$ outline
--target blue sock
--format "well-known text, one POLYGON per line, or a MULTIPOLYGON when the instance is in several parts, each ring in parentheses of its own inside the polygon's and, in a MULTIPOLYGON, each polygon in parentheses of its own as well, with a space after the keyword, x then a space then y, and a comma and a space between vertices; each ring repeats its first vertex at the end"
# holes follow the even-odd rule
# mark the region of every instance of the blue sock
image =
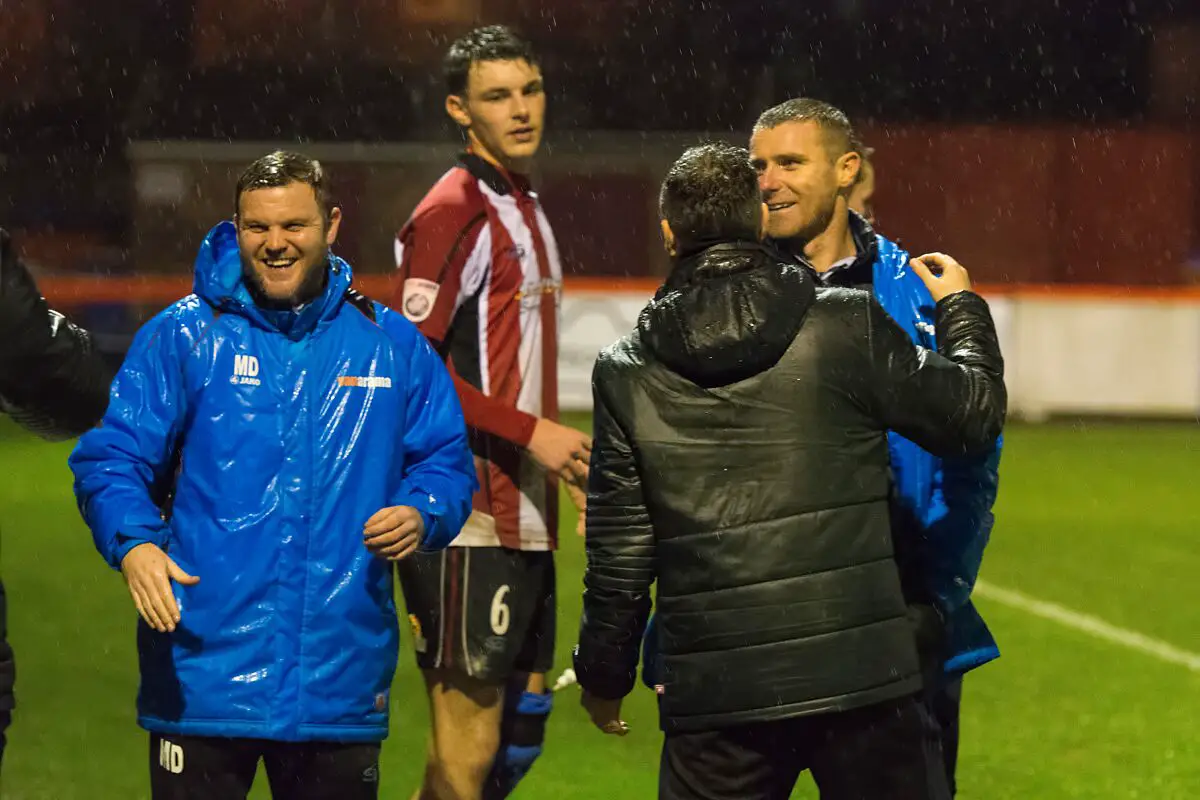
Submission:
POLYGON ((500 746, 483 794, 484 800, 500 800, 509 796, 519 782, 523 779, 542 752, 545 733, 545 726, 553 704, 553 695, 548 692, 538 693, 523 692, 516 699, 515 703, 506 703, 501 729, 501 739, 500 746))

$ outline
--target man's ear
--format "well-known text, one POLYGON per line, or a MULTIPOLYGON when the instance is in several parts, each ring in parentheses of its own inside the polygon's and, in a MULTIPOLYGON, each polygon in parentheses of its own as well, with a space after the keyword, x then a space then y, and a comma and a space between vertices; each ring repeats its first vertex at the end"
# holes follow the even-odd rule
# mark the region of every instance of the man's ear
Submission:
POLYGON ((471 124, 471 117, 464 97, 457 95, 448 95, 445 101, 445 109, 447 113, 455 123, 464 128, 469 128, 471 124))
POLYGON ((342 219, 342 213, 340 207, 335 207, 331 209, 326 234, 326 242, 327 246, 331 246, 335 243, 340 227, 340 223, 342 219))
POLYGON ((676 238, 669 224, 666 219, 662 219, 660 224, 661 232, 663 237, 664 247, 669 256, 675 257, 678 251, 676 238))
POLYGON ((851 151, 842 155, 838 160, 835 166, 839 188, 848 189, 856 183, 862 164, 862 160, 859 153, 851 151))

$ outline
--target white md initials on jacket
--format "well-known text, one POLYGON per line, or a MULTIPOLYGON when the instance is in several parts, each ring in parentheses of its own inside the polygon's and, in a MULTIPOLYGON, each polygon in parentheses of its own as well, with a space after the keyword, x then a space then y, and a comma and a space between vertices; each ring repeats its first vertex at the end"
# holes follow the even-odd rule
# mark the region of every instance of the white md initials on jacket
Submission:
POLYGON ((236 355, 234 363, 234 373, 231 379, 231 383, 237 385, 250 385, 257 386, 261 384, 261 380, 257 377, 259 373, 259 363, 257 357, 250 355, 236 355))

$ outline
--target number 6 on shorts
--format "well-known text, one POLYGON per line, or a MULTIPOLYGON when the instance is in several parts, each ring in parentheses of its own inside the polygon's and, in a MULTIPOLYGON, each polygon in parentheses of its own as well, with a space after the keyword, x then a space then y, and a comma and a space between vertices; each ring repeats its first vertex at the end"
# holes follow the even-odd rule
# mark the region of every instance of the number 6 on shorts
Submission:
POLYGON ((510 619, 510 609, 505 603, 505 599, 511 588, 507 583, 498 588, 492 600, 490 612, 490 620, 493 633, 499 636, 505 635, 509 629, 510 619))
POLYGON ((438 553, 416 555, 400 562, 399 569, 407 609, 411 618, 418 665, 423 669, 457 669, 472 677, 502 683, 517 673, 544 673, 552 667, 555 638, 555 610, 556 580, 553 551, 524 551, 482 546, 478 547, 451 547, 438 553))

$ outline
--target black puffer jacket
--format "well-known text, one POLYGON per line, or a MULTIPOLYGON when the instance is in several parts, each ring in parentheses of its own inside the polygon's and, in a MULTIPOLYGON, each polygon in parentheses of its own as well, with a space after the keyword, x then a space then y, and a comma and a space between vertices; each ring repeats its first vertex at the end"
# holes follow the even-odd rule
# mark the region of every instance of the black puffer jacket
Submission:
MULTIPOLYGON (((107 407, 112 374, 100 354, 93 350, 89 335, 49 308, 29 273, 17 257, 7 233, 0 228, 0 412, 8 413, 22 426, 47 439, 65 439, 82 433, 100 421, 107 407)), ((6 634, 6 598, 0 583, 0 754, 4 725, 13 706, 15 667, 6 634)))
POLYGON ((936 324, 943 355, 917 349, 867 292, 816 288, 802 266, 783 264, 759 244, 720 244, 680 264, 641 317, 637 331, 602 352, 594 370, 594 440, 587 512, 587 568, 582 625, 574 664, 581 686, 600 697, 619 698, 631 691, 655 579, 664 691, 660 701, 665 731, 696 730, 854 708, 915 692, 919 687, 917 656, 892 550, 888 516, 889 477, 885 430, 895 430, 941 456, 986 450, 1000 434, 1007 409, 1000 351, 987 304, 974 293, 958 293, 938 303, 936 324))
POLYGON ((48 307, 32 278, 17 256, 7 233, 0 228, 0 410, 7 412, 24 427, 46 439, 64 439, 79 435, 96 424, 106 410, 112 373, 100 354, 94 350, 88 333, 48 307))

